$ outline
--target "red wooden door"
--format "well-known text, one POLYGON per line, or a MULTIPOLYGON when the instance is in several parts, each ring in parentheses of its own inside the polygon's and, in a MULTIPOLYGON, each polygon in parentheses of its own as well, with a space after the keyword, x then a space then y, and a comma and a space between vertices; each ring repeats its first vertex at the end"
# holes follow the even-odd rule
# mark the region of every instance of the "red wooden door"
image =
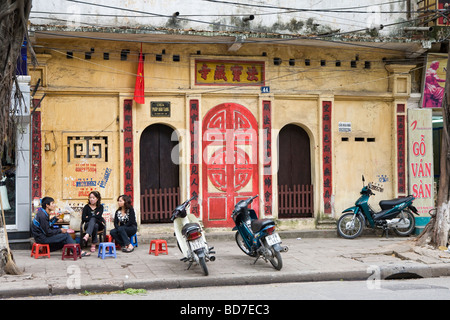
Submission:
MULTIPOLYGON (((208 112, 203 121, 203 144, 202 153, 203 169, 202 173, 203 189, 203 222, 206 227, 230 227, 234 225, 231 216, 234 206, 238 201, 257 194, 258 190, 258 133, 256 120, 249 110, 239 104, 231 103, 225 103, 217 106, 208 112)), ((258 213, 259 208, 258 201, 253 201, 252 208, 258 213)))

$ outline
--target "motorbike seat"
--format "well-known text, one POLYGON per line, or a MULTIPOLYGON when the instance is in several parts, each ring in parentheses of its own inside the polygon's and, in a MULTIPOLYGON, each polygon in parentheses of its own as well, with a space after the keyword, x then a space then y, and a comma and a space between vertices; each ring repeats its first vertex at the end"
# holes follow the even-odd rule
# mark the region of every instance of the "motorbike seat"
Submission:
POLYGON ((185 236, 186 234, 195 230, 200 230, 201 228, 199 224, 197 223, 188 223, 184 225, 182 229, 182 235, 185 236))
POLYGON ((275 225, 274 221, 270 219, 259 219, 255 220, 252 220, 251 223, 251 228, 254 233, 256 233, 258 232, 265 227, 269 225, 275 225))
POLYGON ((395 206, 404 202, 410 201, 413 197, 414 196, 408 196, 410 197, 398 198, 390 200, 383 200, 379 202, 379 206, 380 206, 382 210, 386 210, 391 208, 395 206))

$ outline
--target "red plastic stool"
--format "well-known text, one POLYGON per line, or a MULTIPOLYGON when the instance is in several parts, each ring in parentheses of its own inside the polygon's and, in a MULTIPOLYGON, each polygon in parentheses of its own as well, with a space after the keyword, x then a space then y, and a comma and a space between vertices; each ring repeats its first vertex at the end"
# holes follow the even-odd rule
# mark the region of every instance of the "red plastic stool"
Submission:
POLYGON ((33 257, 36 259, 43 256, 45 257, 46 255, 49 259, 50 257, 50 252, 49 245, 47 244, 42 244, 34 243, 32 247, 30 258, 31 257, 35 256, 33 257), (41 250, 42 249, 44 250, 41 250))
POLYGON ((111 235, 106 235, 105 238, 105 242, 113 242, 113 239, 111 235))
POLYGON ((81 259, 81 248, 79 244, 65 244, 62 250, 62 260, 64 260, 66 258, 72 258, 76 261, 78 257, 81 259))
POLYGON ((156 257, 160 253, 164 253, 168 254, 168 249, 166 240, 158 239, 156 240, 151 240, 150 245, 149 254, 154 253, 156 257), (152 244, 154 244, 154 248, 152 250, 152 244), (165 245, 165 249, 163 249, 163 244, 165 245))

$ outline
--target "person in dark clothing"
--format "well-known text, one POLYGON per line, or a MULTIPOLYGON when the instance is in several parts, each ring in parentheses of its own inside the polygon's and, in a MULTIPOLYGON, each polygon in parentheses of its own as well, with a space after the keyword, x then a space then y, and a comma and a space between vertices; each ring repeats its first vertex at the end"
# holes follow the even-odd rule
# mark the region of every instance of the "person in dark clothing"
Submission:
MULTIPOLYGON (((31 231, 36 243, 43 244, 49 244, 50 251, 60 250, 66 244, 71 244, 75 242, 67 232, 67 229, 53 228, 54 223, 57 221, 57 217, 50 214, 54 211, 56 206, 53 198, 49 197, 43 197, 41 206, 35 216, 33 220, 31 231)), ((82 250, 82 257, 91 255, 83 251, 82 250)))
POLYGON ((84 241, 87 242, 89 237, 92 236, 91 252, 95 252, 98 241, 98 231, 103 230, 105 221, 102 216, 103 212, 103 206, 101 203, 101 194, 97 191, 91 191, 89 194, 88 204, 85 205, 82 211, 82 220, 85 224, 84 223, 84 228, 86 232, 85 236, 83 238, 84 241))
POLYGON ((132 206, 130 197, 126 195, 122 195, 118 197, 118 205, 119 207, 115 213, 114 218, 114 225, 115 229, 111 230, 110 234, 122 248, 122 252, 132 252, 134 248, 130 241, 130 237, 134 235, 137 231, 137 225, 135 212, 132 206))

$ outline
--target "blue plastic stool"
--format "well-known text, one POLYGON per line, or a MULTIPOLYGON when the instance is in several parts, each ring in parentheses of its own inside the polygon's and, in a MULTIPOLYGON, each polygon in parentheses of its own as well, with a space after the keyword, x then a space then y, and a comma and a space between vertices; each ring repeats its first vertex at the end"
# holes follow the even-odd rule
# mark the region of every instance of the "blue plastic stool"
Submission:
POLYGON ((103 259, 105 259, 105 257, 112 257, 117 258, 116 252, 116 248, 114 243, 110 242, 102 242, 104 243, 100 243, 99 246, 98 257, 100 257, 103 259))
POLYGON ((139 247, 138 246, 137 234, 134 234, 130 239, 131 244, 135 247, 139 247))

